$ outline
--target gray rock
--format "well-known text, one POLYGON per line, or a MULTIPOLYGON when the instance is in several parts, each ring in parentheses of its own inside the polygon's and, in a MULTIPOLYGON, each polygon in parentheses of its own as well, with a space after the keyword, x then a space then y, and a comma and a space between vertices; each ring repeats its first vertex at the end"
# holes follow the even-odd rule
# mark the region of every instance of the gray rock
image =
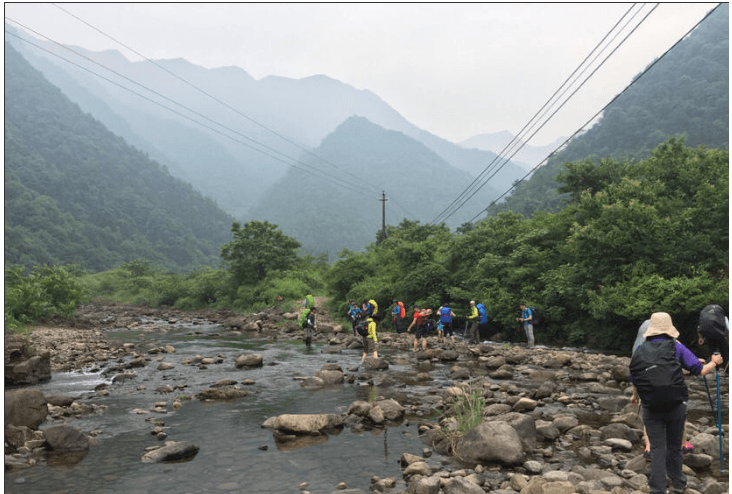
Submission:
POLYGON ((29 441, 35 439, 35 431, 26 426, 15 426, 9 423, 5 428, 5 442, 10 449, 15 452, 29 441))
POLYGON ((34 384, 51 379, 51 373, 50 352, 44 352, 40 355, 36 355, 26 360, 17 363, 5 365, 5 377, 6 383, 15 384, 34 384))
POLYGON ((201 401, 209 400, 220 401, 230 400, 242 398, 248 396, 251 392, 237 389, 223 389, 205 388, 195 395, 201 401))
POLYGON ((455 449, 456 454, 469 463, 483 463, 496 461, 510 465, 522 464, 525 460, 521 439, 515 429, 505 422, 490 421, 482 423, 470 430, 458 440, 455 449))
POLYGON ((235 368, 252 368, 259 367, 263 366, 263 358, 261 354, 244 354, 238 356, 235 361, 235 368))
POLYGON ((387 370, 389 367, 389 365, 384 359, 380 358, 375 359, 371 358, 367 358, 363 363, 364 369, 368 371, 383 370, 387 370))
POLYGON ((5 425, 26 426, 32 429, 36 429, 46 418, 48 414, 47 400, 44 394, 39 390, 25 389, 5 391, 5 425))
POLYGON ((191 459, 198 453, 199 447, 187 442, 174 442, 166 442, 164 446, 155 450, 149 451, 142 456, 142 463, 157 463, 171 461, 177 461, 191 459))
POLYGON ((232 386, 238 383, 236 382, 238 381, 231 379, 222 379, 211 385, 211 387, 219 387, 232 386))
POLYGON ((58 425, 47 428, 43 431, 44 437, 49 449, 55 451, 84 451, 88 449, 90 445, 89 438, 77 429, 67 425, 58 425))
POLYGON ((74 401, 73 397, 62 395, 53 395, 45 397, 49 405, 65 407, 71 406, 74 401))
POLYGON ((386 400, 375 401, 374 405, 379 407, 383 411, 384 419, 391 421, 395 421, 403 417, 405 412, 405 408, 401 405, 394 399, 390 399, 386 400))
POLYGON ((277 417, 274 422, 273 428, 278 431, 287 434, 293 434, 297 435, 304 434, 321 434, 330 429, 334 429, 342 426, 343 424, 341 417, 334 414, 284 414, 277 417))
POLYGON ((447 481, 443 487, 443 492, 446 494, 483 494, 484 492, 480 486, 463 477, 454 477, 447 481))

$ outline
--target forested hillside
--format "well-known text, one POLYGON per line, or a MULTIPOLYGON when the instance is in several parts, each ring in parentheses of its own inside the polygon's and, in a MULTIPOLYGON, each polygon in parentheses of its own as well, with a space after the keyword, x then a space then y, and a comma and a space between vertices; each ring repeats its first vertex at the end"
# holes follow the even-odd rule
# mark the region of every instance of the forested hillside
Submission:
POLYGON ((568 206, 556 214, 538 213, 531 219, 509 211, 451 233, 444 225, 422 225, 404 220, 398 227, 388 227, 388 238, 377 248, 370 248, 362 253, 348 253, 335 263, 328 277, 336 300, 362 299, 367 296, 388 307, 393 298, 435 309, 446 301, 460 318, 467 316, 470 299, 484 303, 490 318, 490 332, 501 332, 505 338, 524 340, 515 323, 521 300, 540 309, 542 324, 535 332, 539 343, 566 344, 628 351, 640 325, 654 311, 669 311, 686 344, 694 344, 700 309, 713 302, 729 308, 729 183, 728 150, 685 148, 680 140, 672 139, 655 149, 649 158, 632 164, 623 160, 606 159, 599 167, 576 165, 560 177, 568 197, 568 206))
POLYGON ((566 197, 558 192, 559 185, 555 179, 567 162, 588 158, 625 157, 640 159, 648 156, 650 151, 670 136, 683 135, 687 146, 703 145, 709 148, 729 148, 729 4, 721 5, 685 39, 663 57, 607 108, 600 121, 585 133, 571 141, 569 145, 536 171, 529 180, 516 187, 507 201, 489 208, 490 215, 509 210, 531 216, 536 210, 555 211, 564 206, 566 197))
MULTIPOLYGON (((435 218, 473 179, 469 174, 453 167, 421 143, 399 132, 385 129, 361 117, 352 117, 341 125, 313 152, 326 162, 311 156, 303 156, 303 162, 324 170, 334 179, 342 181, 342 185, 313 174, 311 169, 292 168, 282 180, 275 184, 260 205, 252 211, 252 219, 267 220, 280 226, 283 232, 297 238, 302 244, 304 250, 315 254, 326 253, 332 257, 343 249, 360 250, 373 241, 381 226, 382 211, 380 183, 384 185, 388 198, 386 205, 386 223, 395 225, 405 218, 427 222, 435 218)), ((456 227, 468 219, 466 211, 451 218, 451 226, 456 227)), ((483 200, 496 194, 494 189, 487 187, 479 193, 483 200)))
POLYGON ((230 239, 229 231, 233 220, 211 200, 204 198, 189 185, 172 177, 167 170, 110 132, 91 116, 85 114, 6 43, 5 56, 5 262, 30 266, 44 264, 74 264, 91 271, 103 270, 140 258, 149 260, 159 266, 175 270, 189 270, 201 265, 218 265, 221 245, 230 239))

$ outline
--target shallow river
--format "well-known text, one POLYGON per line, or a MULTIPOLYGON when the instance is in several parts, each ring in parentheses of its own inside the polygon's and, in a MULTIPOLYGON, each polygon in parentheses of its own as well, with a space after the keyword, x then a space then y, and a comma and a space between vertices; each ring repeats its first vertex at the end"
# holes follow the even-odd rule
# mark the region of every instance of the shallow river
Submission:
MULTIPOLYGON (((109 383, 110 396, 90 400, 109 407, 104 413, 68 422, 86 433, 101 429, 97 444, 76 465, 61 464, 53 456, 27 470, 5 473, 5 493, 206 493, 276 493, 299 492, 299 483, 309 482, 308 491, 331 493, 339 481, 368 492, 372 476, 393 477, 403 486, 399 458, 405 452, 420 455, 425 445, 418 439, 417 422, 407 421, 395 426, 359 432, 344 428, 340 434, 326 436, 321 444, 293 449, 279 449, 271 431, 260 427, 266 418, 284 413, 342 413, 353 401, 375 399, 373 388, 358 383, 338 385, 315 391, 304 391, 295 377, 314 375, 325 363, 336 363, 347 373, 352 373, 360 362, 360 350, 346 350, 336 355, 320 353, 320 344, 307 350, 301 342, 256 341, 245 336, 231 338, 217 337, 220 327, 202 324, 193 326, 177 326, 172 332, 157 334, 122 330, 113 335, 127 341, 140 342, 143 338, 156 345, 172 344, 177 352, 164 355, 164 361, 176 365, 172 370, 157 371, 156 355, 144 368, 132 369, 139 377, 122 383, 111 384, 112 375, 106 377, 100 372, 80 372, 54 375, 50 381, 37 386, 47 395, 60 394, 85 398, 93 394, 94 387, 101 383, 109 383), (192 460, 180 463, 147 464, 140 462, 146 447, 162 444, 150 433, 154 425, 144 420, 151 417, 165 423, 166 440, 191 442, 201 449, 192 460), (250 378, 256 384, 241 387, 256 394, 231 402, 202 403, 198 400, 184 401, 181 409, 174 411, 170 405, 176 396, 194 394, 225 377, 240 382, 250 378), (234 368, 234 358, 244 351, 263 354, 264 366, 250 371, 234 368), (225 357, 224 362, 204 370, 192 365, 181 365, 179 361, 196 355, 225 357), (158 401, 168 401, 167 413, 134 414, 133 409, 151 410, 158 401), (186 389, 163 395, 155 392, 156 386, 165 385, 187 385, 186 389)), ((436 463, 445 459, 435 454, 427 462, 436 463)), ((41 429, 61 422, 48 420, 41 429)), ((447 370, 437 369, 435 378, 447 370)), ((106 366, 117 365, 111 360, 106 366)))

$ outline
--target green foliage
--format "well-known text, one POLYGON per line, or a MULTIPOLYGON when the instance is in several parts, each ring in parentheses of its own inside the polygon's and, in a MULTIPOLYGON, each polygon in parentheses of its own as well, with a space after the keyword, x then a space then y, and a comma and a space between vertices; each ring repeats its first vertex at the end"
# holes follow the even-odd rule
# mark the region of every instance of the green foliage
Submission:
POLYGON ((221 257, 226 266, 230 269, 234 280, 239 284, 250 285, 263 280, 268 272, 274 270, 285 270, 293 266, 298 259, 297 250, 301 245, 297 240, 282 233, 275 225, 268 222, 250 221, 242 228, 238 222, 233 223, 231 229, 233 240, 221 246, 221 257))
POLYGON ((463 395, 458 396, 453 406, 455 413, 455 417, 457 421, 457 430, 462 436, 483 421, 482 414, 485 403, 481 388, 475 388, 471 385, 463 395))
POLYGON ((13 330, 37 320, 47 318, 53 315, 57 315, 69 317, 73 315, 76 306, 84 301, 86 297, 86 293, 79 281, 74 269, 69 269, 62 267, 38 267, 24 276, 24 267, 10 265, 5 267, 5 309, 4 313, 6 330, 13 330))
POLYGON ((468 314, 468 300, 485 303, 493 329, 515 335, 519 301, 541 308, 543 323, 535 331, 543 343, 556 342, 623 350, 629 347, 640 323, 654 311, 666 311, 691 328, 698 311, 708 303, 718 303, 726 307, 729 229, 729 183, 728 150, 685 147, 683 140, 672 138, 655 149, 647 159, 639 161, 604 159, 596 166, 588 160, 570 164, 560 176, 570 202, 565 209, 555 214, 538 213, 529 219, 517 213, 502 213, 452 234, 443 226, 429 226, 407 221, 388 229, 388 239, 360 254, 347 253, 335 264, 327 277, 333 294, 345 300, 376 296, 388 301, 396 297, 409 306, 415 303, 435 308, 446 301, 460 318, 468 314))

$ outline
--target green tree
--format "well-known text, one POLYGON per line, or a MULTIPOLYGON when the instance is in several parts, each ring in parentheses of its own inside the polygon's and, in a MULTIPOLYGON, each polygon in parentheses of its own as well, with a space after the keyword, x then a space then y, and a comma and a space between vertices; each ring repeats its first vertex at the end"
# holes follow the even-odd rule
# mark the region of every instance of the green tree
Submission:
POLYGON ((298 259, 297 251, 301 245, 297 240, 284 234, 276 225, 268 222, 250 221, 242 228, 238 222, 233 223, 231 229, 233 240, 221 247, 221 257, 225 264, 231 271, 234 281, 240 284, 253 284, 249 281, 255 278, 258 282, 264 279, 268 271, 288 269, 296 263, 298 259))

